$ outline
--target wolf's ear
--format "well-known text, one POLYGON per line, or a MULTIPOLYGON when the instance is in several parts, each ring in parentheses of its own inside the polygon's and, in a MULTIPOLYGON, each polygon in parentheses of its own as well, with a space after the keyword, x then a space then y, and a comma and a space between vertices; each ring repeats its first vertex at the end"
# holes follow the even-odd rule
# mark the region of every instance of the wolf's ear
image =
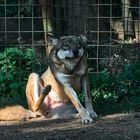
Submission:
POLYGON ((83 35, 80 35, 79 39, 84 43, 88 42, 87 41, 87 38, 83 35))
POLYGON ((56 46, 58 42, 58 39, 53 37, 54 36, 48 35, 47 34, 47 38, 46 36, 48 44, 51 45, 56 46))

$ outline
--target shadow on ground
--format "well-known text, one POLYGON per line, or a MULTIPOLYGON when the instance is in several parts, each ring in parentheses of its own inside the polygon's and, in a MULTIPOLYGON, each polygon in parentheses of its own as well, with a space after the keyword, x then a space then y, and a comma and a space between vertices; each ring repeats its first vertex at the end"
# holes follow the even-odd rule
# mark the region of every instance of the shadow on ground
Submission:
POLYGON ((0 140, 52 140, 140 140, 140 114, 138 113, 131 114, 133 113, 129 114, 118 114, 102 117, 95 121, 95 123, 88 125, 82 125, 80 121, 75 119, 65 120, 67 119, 45 119, 41 118, 29 120, 24 122, 0 122, 0 140))

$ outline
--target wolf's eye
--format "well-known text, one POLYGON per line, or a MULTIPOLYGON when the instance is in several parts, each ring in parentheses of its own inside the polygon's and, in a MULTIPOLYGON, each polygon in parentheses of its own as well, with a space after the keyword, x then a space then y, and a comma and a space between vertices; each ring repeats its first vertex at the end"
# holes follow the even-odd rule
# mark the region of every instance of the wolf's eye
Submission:
POLYGON ((67 46, 63 46, 63 50, 68 50, 70 48, 67 46))

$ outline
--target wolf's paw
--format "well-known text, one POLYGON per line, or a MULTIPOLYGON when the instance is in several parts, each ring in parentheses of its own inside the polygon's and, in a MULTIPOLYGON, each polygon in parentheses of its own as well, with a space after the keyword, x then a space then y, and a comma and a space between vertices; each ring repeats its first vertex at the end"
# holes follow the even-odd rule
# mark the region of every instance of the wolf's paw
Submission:
POLYGON ((93 111, 89 111, 90 117, 93 119, 98 117, 97 113, 96 112, 92 110, 93 111))
POLYGON ((82 123, 85 124, 90 124, 94 122, 94 121, 90 116, 90 115, 86 109, 81 109, 83 110, 79 113, 82 123))
POLYGON ((88 102, 88 104, 86 101, 86 108, 90 115, 90 117, 94 119, 95 117, 96 119, 98 115, 97 114, 94 110, 92 106, 92 103, 88 102))
POLYGON ((47 86, 43 88, 42 93, 42 94, 47 95, 51 90, 51 85, 47 85, 47 86))

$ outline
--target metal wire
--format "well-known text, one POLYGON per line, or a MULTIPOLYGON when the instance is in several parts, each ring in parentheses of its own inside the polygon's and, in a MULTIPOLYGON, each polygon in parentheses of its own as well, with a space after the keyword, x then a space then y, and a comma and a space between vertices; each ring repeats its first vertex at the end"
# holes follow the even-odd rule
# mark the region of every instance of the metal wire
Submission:
MULTIPOLYGON (((51 16, 47 16, 45 20, 50 19, 53 24, 53 34, 59 37, 63 35, 75 35, 86 34, 88 41, 88 56, 89 70, 92 72, 99 72, 106 68, 106 64, 102 64, 105 62, 106 63, 113 57, 115 60, 114 55, 121 55, 120 48, 127 46, 129 47, 133 46, 135 50, 139 50, 138 48, 140 41, 140 7, 138 2, 130 5, 129 10, 132 11, 132 19, 128 19, 127 23, 128 22, 134 22, 135 26, 135 38, 128 38, 126 41, 124 38, 124 30, 123 25, 122 11, 123 11, 121 2, 115 1, 110 0, 103 3, 102 1, 94 1, 89 0, 89 2, 84 0, 70 1, 60 0, 59 2, 53 1, 45 6, 52 10, 51 16)), ((30 47, 42 49, 46 45, 44 39, 44 32, 43 28, 41 12, 39 3, 35 0, 29 2, 25 1, 17 1, 14 2, 6 0, 0 3, 0 45, 0 51, 3 51, 4 48, 13 47, 30 47)), ((20 61, 18 57, 17 61, 20 61)), ((125 57, 127 57, 124 53, 125 57)))

